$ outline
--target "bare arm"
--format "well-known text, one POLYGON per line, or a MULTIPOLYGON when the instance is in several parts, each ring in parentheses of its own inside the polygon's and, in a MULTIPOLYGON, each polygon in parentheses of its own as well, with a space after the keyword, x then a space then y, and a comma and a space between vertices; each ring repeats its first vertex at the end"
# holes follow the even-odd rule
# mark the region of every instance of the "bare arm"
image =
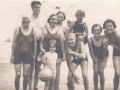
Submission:
POLYGON ((45 53, 45 50, 43 48, 44 38, 46 29, 45 28, 42 32, 41 36, 40 49, 41 51, 45 53))
POLYGON ((79 47, 80 51, 79 49, 80 53, 79 53, 69 50, 68 51, 69 54, 72 54, 77 57, 82 59, 86 59, 86 54, 83 41, 79 41, 79 45, 80 49, 79 47))
POLYGON ((73 29, 73 27, 75 24, 75 22, 73 22, 70 24, 69 31, 71 33, 73 29))
POLYGON ((19 33, 19 28, 16 28, 14 32, 13 40, 12 44, 11 57, 11 63, 13 63, 12 60, 14 60, 14 51, 17 44, 17 37, 19 33))
POLYGON ((33 30, 34 36, 34 58, 35 60, 37 48, 37 43, 36 36, 36 32, 37 31, 33 30))

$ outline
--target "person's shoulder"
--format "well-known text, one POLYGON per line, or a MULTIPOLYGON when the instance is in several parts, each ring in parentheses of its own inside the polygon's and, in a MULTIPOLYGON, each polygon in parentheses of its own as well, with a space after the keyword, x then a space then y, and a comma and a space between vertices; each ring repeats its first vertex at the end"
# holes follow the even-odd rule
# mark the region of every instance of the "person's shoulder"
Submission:
POLYGON ((120 34, 118 30, 113 31, 115 32, 115 36, 120 37, 120 34))
POLYGON ((72 21, 74 22, 71 22, 71 25, 74 26, 76 21, 72 21))
POLYGON ((15 28, 14 33, 19 33, 20 27, 21 26, 19 26, 15 28))

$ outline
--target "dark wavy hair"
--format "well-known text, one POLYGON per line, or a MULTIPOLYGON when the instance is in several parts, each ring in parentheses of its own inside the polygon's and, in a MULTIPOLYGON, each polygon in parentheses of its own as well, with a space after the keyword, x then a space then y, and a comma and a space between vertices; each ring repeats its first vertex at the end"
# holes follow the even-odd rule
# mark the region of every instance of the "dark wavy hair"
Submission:
POLYGON ((32 1, 31 3, 31 7, 32 7, 36 4, 37 4, 41 5, 41 2, 37 1, 32 1))
POLYGON ((66 16, 64 12, 60 11, 55 14, 57 15, 61 13, 63 14, 64 18, 65 21, 66 17, 66 16))
POLYGON ((51 14, 47 20, 47 21, 50 25, 50 21, 51 17, 56 16, 56 14, 51 14))
POLYGON ((92 34, 93 32, 94 27, 95 27, 99 26, 102 33, 102 27, 98 24, 94 24, 92 27, 92 34))
POLYGON ((113 25, 115 30, 116 26, 116 25, 114 21, 110 19, 108 19, 104 22, 103 27, 104 30, 105 28, 106 23, 111 22, 113 25))

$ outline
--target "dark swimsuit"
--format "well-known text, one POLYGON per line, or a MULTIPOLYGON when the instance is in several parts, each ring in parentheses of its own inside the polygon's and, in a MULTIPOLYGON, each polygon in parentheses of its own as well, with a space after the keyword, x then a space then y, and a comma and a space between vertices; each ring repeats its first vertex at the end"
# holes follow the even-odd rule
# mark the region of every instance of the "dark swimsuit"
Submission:
POLYGON ((44 42, 43 47, 46 51, 47 53, 49 50, 49 42, 51 39, 55 39, 57 41, 56 50, 57 55, 58 53, 58 58, 63 58, 63 56, 61 46, 60 36, 58 34, 59 29, 55 34, 51 34, 47 28, 46 27, 47 33, 47 34, 44 38, 44 42))
MULTIPOLYGON (((82 65, 80 64, 84 61, 88 61, 88 59, 86 55, 86 59, 80 59, 82 58, 77 59, 76 60, 74 55, 73 58, 72 62, 78 65, 82 65)), ((73 51, 75 51, 74 49, 73 51)))
MULTIPOLYGON (((85 23, 81 24, 78 24, 76 20, 75 22, 75 25, 73 27, 73 33, 84 33, 85 29, 84 31, 84 27, 85 23)), ((88 41, 88 37, 85 37, 84 39, 84 43, 85 45, 88 41)), ((77 38, 79 35, 76 35, 77 38)))
POLYGON ((15 48, 14 57, 14 64, 19 64, 23 62, 24 63, 26 63, 31 64, 31 63, 33 59, 33 55, 34 47, 33 48, 34 44, 34 38, 33 29, 31 32, 28 36, 25 36, 22 32, 20 26, 19 29, 19 34, 17 38, 17 44, 15 48))
MULTIPOLYGON (((93 51, 94 55, 98 58, 101 59, 103 52, 103 44, 102 46, 103 42, 103 38, 102 40, 101 45, 100 47, 96 47, 93 42, 92 38, 91 37, 93 51)), ((106 55, 108 58, 108 48, 107 51, 106 55)))

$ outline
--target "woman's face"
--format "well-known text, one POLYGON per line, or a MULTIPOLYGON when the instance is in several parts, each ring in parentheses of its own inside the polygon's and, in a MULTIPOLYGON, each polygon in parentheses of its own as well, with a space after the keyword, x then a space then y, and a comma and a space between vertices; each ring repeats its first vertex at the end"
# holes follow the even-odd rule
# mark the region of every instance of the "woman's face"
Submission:
POLYGON ((49 21, 51 26, 55 26, 57 24, 58 20, 57 21, 57 16, 53 16, 49 19, 51 20, 49 21))
POLYGON ((95 37, 96 37, 100 36, 101 32, 100 26, 97 26, 93 28, 93 33, 95 37))
POLYGON ((68 36, 67 41, 68 45, 72 47, 74 47, 76 43, 76 38, 73 34, 72 36, 68 36))
POLYGON ((67 22, 68 27, 70 27, 71 23, 70 19, 69 21, 68 19, 67 22))
POLYGON ((28 17, 23 17, 22 20, 22 24, 24 28, 29 28, 30 20, 28 17))
POLYGON ((111 33, 114 31, 114 26, 111 22, 107 22, 105 25, 105 31, 110 34, 111 33))
POLYGON ((63 22, 64 20, 64 15, 61 13, 60 12, 57 16, 59 22, 63 22))

